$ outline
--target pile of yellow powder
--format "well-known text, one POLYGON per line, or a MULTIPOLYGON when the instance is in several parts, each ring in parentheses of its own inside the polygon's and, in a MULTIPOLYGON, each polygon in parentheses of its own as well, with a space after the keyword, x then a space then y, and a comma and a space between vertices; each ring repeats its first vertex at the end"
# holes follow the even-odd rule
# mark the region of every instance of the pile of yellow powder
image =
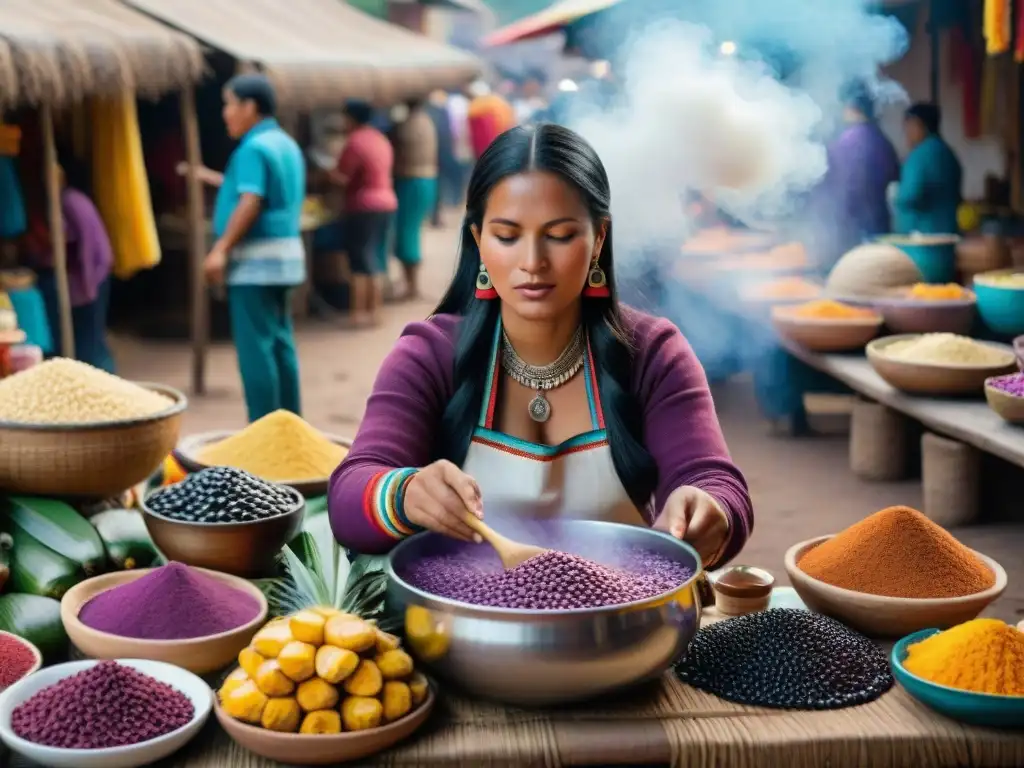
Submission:
POLYGON ((347 449, 333 442, 297 415, 284 410, 278 410, 254 422, 239 432, 205 448, 196 459, 203 464, 210 466, 228 466, 243 470, 268 481, 311 481, 327 478, 347 455, 347 449))
POLYGON ((22 424, 86 424, 135 419, 151 416, 169 408, 175 403, 172 399, 84 363, 64 358, 56 358, 0 380, 0 421, 22 424))
POLYGON ((957 626, 909 646, 903 666, 911 673, 938 684, 972 692, 1010 696, 1024 696, 1024 633, 996 619, 979 618, 957 626))
POLYGON ((885 346, 882 350, 887 357, 904 362, 921 364, 944 365, 991 366, 1012 365, 1015 359, 1011 352, 997 349, 963 336, 947 333, 933 333, 923 335, 913 339, 895 342, 885 346))

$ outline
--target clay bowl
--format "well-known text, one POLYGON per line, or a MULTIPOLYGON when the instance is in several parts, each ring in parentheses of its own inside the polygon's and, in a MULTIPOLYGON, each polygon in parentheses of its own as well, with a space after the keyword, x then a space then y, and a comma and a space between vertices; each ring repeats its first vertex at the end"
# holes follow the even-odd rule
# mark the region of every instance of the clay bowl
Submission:
POLYGON ((878 334, 883 322, 880 315, 872 318, 840 319, 826 319, 798 317, 792 314, 792 309, 787 307, 777 307, 772 310, 771 317, 773 325, 780 336, 811 351, 827 353, 861 349, 878 334))
POLYGON ((96 659, 116 659, 127 658, 166 662, 186 669, 198 675, 205 675, 222 669, 233 662, 240 650, 246 646, 266 620, 268 609, 267 600, 257 587, 244 579, 200 568, 203 573, 258 600, 260 609, 256 616, 243 626, 209 637, 180 640, 146 640, 122 637, 93 629, 85 625, 79 618, 79 612, 89 600, 101 593, 136 580, 155 569, 141 569, 101 575, 81 582, 66 593, 61 601, 61 618, 70 640, 86 656, 96 659))
POLYGON ((806 575, 797 565, 803 554, 833 537, 829 535, 815 538, 794 545, 786 553, 784 562, 791 584, 805 604, 813 611, 827 615, 868 636, 884 638, 900 637, 928 628, 946 629, 977 617, 988 605, 999 597, 1007 586, 1007 573, 997 562, 980 553, 974 552, 995 574, 995 583, 991 588, 973 595, 951 598, 918 599, 886 597, 856 592, 832 586, 806 575))
POLYGON ((976 312, 976 300, 974 294, 968 291, 963 299, 930 300, 910 298, 908 289, 897 289, 872 300, 871 304, 882 314, 887 328, 894 334, 908 334, 945 332, 961 335, 970 335, 974 324, 976 312))
MULTIPOLYGON (((198 458, 207 447, 235 434, 238 430, 212 431, 188 436, 182 439, 173 452, 184 470, 190 473, 202 471, 210 466, 201 462, 198 458)), ((276 480, 271 482, 289 486, 296 489, 307 499, 326 495, 329 477, 311 480, 276 480)), ((347 449, 351 448, 351 440, 334 435, 323 433, 330 441, 347 449)))
POLYGON ((978 394, 982 393, 985 380, 990 377, 1011 373, 1017 370, 1016 359, 1011 348, 1006 345, 981 341, 976 342, 1006 352, 1006 364, 991 366, 973 366, 967 365, 910 363, 888 357, 883 351, 890 344, 915 338, 915 333, 875 339, 866 346, 867 359, 880 377, 894 388, 907 393, 936 396, 954 396, 978 394))
MULTIPOLYGON (((152 511, 145 500, 140 505, 148 532, 157 548, 170 560, 246 578, 266 576, 273 572, 275 561, 282 548, 296 536, 301 528, 307 503, 298 490, 289 488, 295 499, 294 507, 283 514, 253 522, 219 523, 186 522, 162 516, 152 511)), ((165 491, 167 488, 154 491, 148 498, 165 491)))
POLYGON ((986 400, 990 408, 1006 421, 1012 424, 1024 424, 1024 397, 1012 395, 991 385, 992 379, 987 379, 984 387, 986 400))
POLYGON ((308 735, 273 732, 237 720, 229 715, 215 701, 215 714, 221 726, 236 743, 259 756, 288 765, 329 765, 361 759, 378 753, 409 737, 426 721, 435 704, 435 695, 432 687, 426 700, 417 708, 400 720, 374 729, 330 735, 308 735))

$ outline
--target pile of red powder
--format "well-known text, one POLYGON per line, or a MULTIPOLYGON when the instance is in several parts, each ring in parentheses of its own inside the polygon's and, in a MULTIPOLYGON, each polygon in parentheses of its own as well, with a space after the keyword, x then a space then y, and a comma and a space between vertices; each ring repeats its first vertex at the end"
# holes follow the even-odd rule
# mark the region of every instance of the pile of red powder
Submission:
POLYGON ((0 692, 17 682, 29 672, 35 664, 37 659, 33 650, 18 638, 9 634, 0 634, 0 692))
POLYGON ((102 593, 88 601, 79 612, 79 620, 90 628, 121 637, 148 640, 183 640, 210 636, 233 630, 255 619, 260 611, 260 604, 253 596, 229 586, 213 577, 177 562, 173 562, 151 572, 140 578, 102 593))
POLYGON ((36 744, 63 749, 101 749, 134 745, 163 736, 187 725, 194 717, 194 707, 189 698, 175 689, 136 670, 113 661, 105 661, 43 689, 14 709, 10 722, 16 736, 36 744))

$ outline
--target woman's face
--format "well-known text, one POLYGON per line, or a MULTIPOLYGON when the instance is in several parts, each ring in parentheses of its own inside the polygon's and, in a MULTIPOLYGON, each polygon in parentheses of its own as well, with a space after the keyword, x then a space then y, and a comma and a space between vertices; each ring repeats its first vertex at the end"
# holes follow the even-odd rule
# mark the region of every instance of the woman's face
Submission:
POLYGON ((927 136, 927 131, 923 123, 917 117, 909 116, 904 120, 904 126, 905 136, 909 147, 914 148, 924 140, 927 136))
POLYGON ((494 187, 488 199, 481 228, 472 227, 482 261, 500 298, 507 307, 525 319, 550 320, 558 318, 579 301, 593 259, 601 250, 607 228, 607 222, 594 222, 580 194, 557 175, 546 172, 530 172, 509 177, 494 187))

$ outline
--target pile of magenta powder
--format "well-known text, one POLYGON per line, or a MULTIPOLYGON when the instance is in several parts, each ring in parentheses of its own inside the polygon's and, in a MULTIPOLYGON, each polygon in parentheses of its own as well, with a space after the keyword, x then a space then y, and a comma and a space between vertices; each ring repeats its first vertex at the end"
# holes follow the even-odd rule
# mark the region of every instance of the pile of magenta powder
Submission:
POLYGON ((146 742, 177 730, 188 724, 194 716, 194 705, 183 693, 136 670, 113 661, 104 661, 41 690, 13 710, 11 724, 13 732, 22 739, 40 745, 64 749, 100 749, 129 746, 146 742))
POLYGON ((210 636, 236 629, 255 619, 262 608, 255 597, 230 586, 212 576, 177 562, 171 562, 137 579, 101 593, 84 604, 79 613, 79 620, 90 628, 120 637, 148 640, 184 640, 210 636))
POLYGON ((991 378, 986 383, 996 389, 1009 395, 1017 397, 1024 397, 1024 373, 1015 373, 991 378))
POLYGON ((620 550, 606 560, 615 565, 605 565, 577 555, 553 550, 529 559, 518 566, 506 571, 493 551, 481 545, 470 546, 452 552, 429 555, 411 563, 400 575, 409 584, 431 594, 469 604, 500 608, 557 611, 613 606, 655 597, 678 587, 692 575, 692 571, 683 564, 649 551, 637 549, 620 550))

